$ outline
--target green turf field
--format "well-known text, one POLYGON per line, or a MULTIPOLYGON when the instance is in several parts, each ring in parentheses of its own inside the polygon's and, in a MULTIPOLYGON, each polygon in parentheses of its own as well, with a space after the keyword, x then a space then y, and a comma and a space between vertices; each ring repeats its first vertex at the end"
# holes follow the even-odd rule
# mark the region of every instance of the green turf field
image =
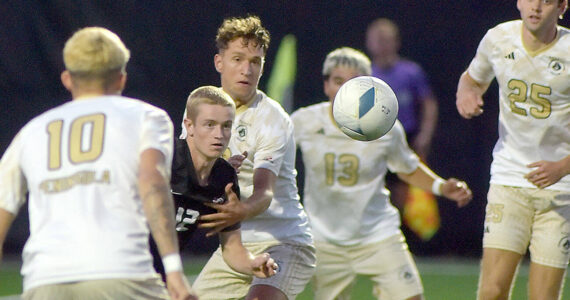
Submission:
MULTIPOLYGON (((418 258, 417 262, 422 278, 424 285, 426 299, 431 300, 449 299, 458 300, 471 300, 475 298, 478 275, 478 266, 476 260, 456 259, 444 259, 418 258)), ((7 296, 21 293, 21 278, 19 274, 19 262, 16 260, 5 259, 0 266, 0 300, 7 296)), ((371 292, 372 288, 372 284, 367 278, 358 278, 355 286, 353 290, 353 295, 352 299, 359 300, 374 299, 371 292)), ((518 279, 514 288, 512 298, 517 300, 526 299, 526 283, 528 271, 528 266, 524 263, 520 269, 518 279)), ((191 280, 197 274, 205 262, 205 258, 196 258, 196 259, 185 262, 185 271, 191 280)), ((309 285, 306 290, 296 299, 300 300, 308 300, 312 299, 311 289, 309 285)), ((564 290, 566 297, 570 297, 570 286, 566 284, 564 290)))

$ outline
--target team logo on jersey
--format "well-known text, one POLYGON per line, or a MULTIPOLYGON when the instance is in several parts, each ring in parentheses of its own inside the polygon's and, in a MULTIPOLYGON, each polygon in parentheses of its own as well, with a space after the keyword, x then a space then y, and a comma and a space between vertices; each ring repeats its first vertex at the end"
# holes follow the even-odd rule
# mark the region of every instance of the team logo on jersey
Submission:
POLYGON ((514 60, 515 58, 514 52, 515 51, 511 52, 505 56, 504 57, 504 58, 514 60))
POLYGON ((554 75, 560 75, 564 70, 565 69, 565 65, 557 58, 555 58, 551 57, 551 60, 548 66, 549 71, 554 75))
POLYGON ((564 237, 559 241, 559 242, 558 246, 560 250, 564 253, 569 253, 570 251, 570 240, 568 236, 564 237))
POLYGON ((244 141, 247 135, 247 127, 244 125, 238 125, 236 129, 237 135, 237 139, 241 141, 244 141))
POLYGON ((323 135, 325 134, 324 129, 325 128, 321 128, 315 133, 323 135))

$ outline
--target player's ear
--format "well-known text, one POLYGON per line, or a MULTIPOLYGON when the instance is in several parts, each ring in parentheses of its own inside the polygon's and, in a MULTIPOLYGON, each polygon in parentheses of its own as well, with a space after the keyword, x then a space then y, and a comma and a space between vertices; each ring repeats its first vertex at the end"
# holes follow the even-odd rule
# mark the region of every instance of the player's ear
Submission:
POLYGON ((62 72, 60 77, 62 83, 67 90, 71 92, 73 87, 73 85, 70 72, 67 70, 66 70, 62 72))
POLYGON ((192 136, 194 135, 193 133, 194 127, 192 126, 193 124, 192 120, 188 119, 189 118, 184 118, 183 122, 187 132, 188 136, 192 136))
POLYGON ((127 73, 125 72, 123 73, 121 73, 120 78, 119 87, 120 85, 120 91, 122 92, 124 90, 127 80, 127 73))
POLYGON ((219 73, 221 73, 223 68, 222 55, 218 53, 219 54, 215 54, 214 58, 214 62, 215 68, 219 73))

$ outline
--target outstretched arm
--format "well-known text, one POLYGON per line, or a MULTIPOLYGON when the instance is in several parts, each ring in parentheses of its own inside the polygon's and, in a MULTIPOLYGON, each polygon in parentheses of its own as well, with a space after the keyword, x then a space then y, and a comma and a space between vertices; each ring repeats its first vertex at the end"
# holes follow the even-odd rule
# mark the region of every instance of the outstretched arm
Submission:
POLYGON ((237 229, 232 231, 220 233, 220 241, 222 248, 222 252, 224 260, 233 270, 244 274, 253 275, 260 278, 266 278, 274 275, 277 269, 277 265, 267 252, 257 256, 253 256, 242 244, 241 239, 241 230, 237 229))
POLYGON ((219 232, 223 229, 245 219, 252 218, 265 211, 270 205, 273 195, 273 187, 277 176, 270 170, 263 168, 258 168, 254 170, 253 185, 253 192, 251 196, 243 201, 239 201, 231 189, 231 183, 226 186, 227 203, 221 204, 206 203, 204 204, 217 210, 217 213, 205 215, 200 217, 200 222, 199 227, 213 229, 207 235, 209 236, 219 232))
POLYGON ((570 174, 570 155, 558 161, 547 161, 543 160, 529 164, 527 167, 536 169, 532 171, 525 175, 525 178, 530 182, 539 188, 545 188, 559 181, 563 177, 570 174))
POLYGON ((178 250, 178 242, 175 230, 174 207, 174 203, 170 194, 170 188, 166 164, 164 155, 159 150, 153 149, 147 149, 141 154, 138 178, 138 186, 143 205, 143 209, 153 237, 156 243, 164 265, 167 278, 167 286, 170 296, 174 299, 198 299, 193 293, 183 273, 182 266, 178 250))
POLYGON ((459 113, 463 118, 470 119, 483 113, 483 108, 484 103, 482 97, 488 88, 490 84, 481 84, 476 81, 465 71, 461 76, 458 85, 456 96, 456 106, 459 113))
POLYGON ((400 173, 397 174, 399 178, 409 184, 414 185, 425 190, 432 191, 437 195, 442 195, 451 200, 457 202, 458 207, 462 207, 468 204, 472 198, 472 193, 466 183, 453 178, 443 180, 424 164, 420 162, 418 168, 410 174, 400 173))

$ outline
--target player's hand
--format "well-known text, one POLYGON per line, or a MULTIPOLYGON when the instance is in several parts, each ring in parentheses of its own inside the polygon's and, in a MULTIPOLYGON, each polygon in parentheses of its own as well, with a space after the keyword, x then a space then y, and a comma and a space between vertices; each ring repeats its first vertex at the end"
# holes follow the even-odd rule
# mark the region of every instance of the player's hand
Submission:
POLYGON ((277 263, 271 258, 269 253, 264 253, 253 258, 252 263, 252 271, 253 275, 259 278, 267 278, 272 276, 276 274, 278 267, 277 263))
POLYGON ((467 90, 458 90, 457 94, 456 105, 458 111, 461 116, 466 119, 470 119, 473 117, 480 116, 483 112, 483 108, 482 108, 484 104, 483 100, 481 96, 467 90))
POLYGON ((166 274, 166 283, 169 295, 174 300, 198 300, 198 298, 191 288, 186 278, 182 272, 171 272, 166 274))
POLYGON ((208 237, 216 234, 227 227, 235 224, 245 219, 248 211, 244 203, 239 200, 238 197, 232 189, 233 183, 228 183, 225 188, 225 192, 228 200, 223 204, 207 203, 203 203, 206 205, 217 210, 217 213, 203 215, 199 217, 200 223, 197 225, 201 228, 213 229, 206 234, 208 237))
POLYGON ((567 158, 562 160, 553 162, 554 161, 545 161, 543 160, 529 164, 527 167, 536 169, 530 172, 523 177, 539 188, 545 188, 559 181, 563 177, 568 174, 568 170, 570 167, 568 162, 570 159, 567 158))
POLYGON ((247 157, 248 153, 249 152, 245 151, 241 154, 238 154, 230 157, 230 158, 227 159, 228 163, 233 166, 237 173, 239 173, 239 169, 241 166, 243 162, 247 157))
POLYGON ((441 187, 441 191, 443 196, 456 202, 457 202, 458 207, 462 207, 466 205, 471 201, 473 196, 471 191, 466 183, 458 180, 454 178, 449 178, 441 187))

